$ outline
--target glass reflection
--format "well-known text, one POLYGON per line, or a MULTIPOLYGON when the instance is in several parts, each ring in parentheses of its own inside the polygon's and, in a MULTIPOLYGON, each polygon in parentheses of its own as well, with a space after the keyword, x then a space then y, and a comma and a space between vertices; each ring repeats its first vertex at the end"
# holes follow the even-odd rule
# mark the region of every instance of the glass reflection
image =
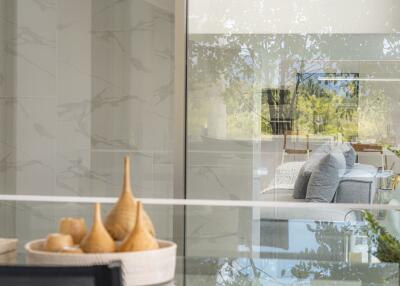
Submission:
MULTIPOLYGON (((397 92, 400 82, 398 59, 400 43, 397 24, 389 18, 400 8, 385 2, 381 7, 386 16, 381 18, 369 3, 356 11, 358 16, 351 19, 343 19, 345 5, 339 2, 337 8, 329 10, 330 5, 322 1, 307 1, 301 6, 292 1, 250 1, 247 6, 221 0, 214 4, 204 1, 191 0, 189 4, 187 115, 188 157, 188 197, 197 198, 305 202, 292 194, 303 163, 307 162, 314 153, 319 153, 321 145, 338 146, 348 142, 355 149, 357 169, 346 166, 346 172, 352 171, 343 179, 363 180, 372 186, 368 191, 367 183, 356 188, 364 190, 360 196, 347 183, 339 184, 329 198, 309 199, 315 201, 353 203, 383 203, 377 195, 381 189, 381 179, 390 180, 400 172, 400 161, 394 152, 399 144, 399 100, 397 92), (327 17, 323 19, 311 13, 311 7, 327 17), (367 27, 365 23, 374 12, 376 17, 367 27), (351 195, 341 193, 340 189, 351 189, 351 195), (343 20, 333 22, 333 16, 343 20), (206 11, 206 7, 219 7, 206 11)), ((343 174, 338 174, 341 183, 343 174)))

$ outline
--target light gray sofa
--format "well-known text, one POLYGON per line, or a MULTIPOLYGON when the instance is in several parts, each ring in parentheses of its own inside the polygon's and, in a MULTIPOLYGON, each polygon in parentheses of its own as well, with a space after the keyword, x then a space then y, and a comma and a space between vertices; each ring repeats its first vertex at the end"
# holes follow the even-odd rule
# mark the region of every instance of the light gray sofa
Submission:
MULTIPOLYGON (((338 188, 334 197, 333 203, 370 203, 373 201, 377 188, 377 168, 371 165, 359 164, 355 164, 354 167, 347 171, 341 176, 338 188)), ((294 186, 294 182, 299 171, 302 165, 302 162, 289 162, 281 165, 277 170, 277 175, 267 188, 262 191, 262 199, 265 201, 300 202, 305 202, 305 199, 295 199, 293 196, 294 186)))
POLYGON ((275 178, 268 187, 261 192, 263 200, 272 201, 282 201, 301 202, 305 201, 318 202, 345 203, 372 203, 377 189, 377 175, 378 169, 372 165, 368 165, 355 163, 355 152, 349 143, 343 144, 325 144, 316 149, 308 160, 304 162, 291 162, 285 163, 277 167, 275 171, 275 178))

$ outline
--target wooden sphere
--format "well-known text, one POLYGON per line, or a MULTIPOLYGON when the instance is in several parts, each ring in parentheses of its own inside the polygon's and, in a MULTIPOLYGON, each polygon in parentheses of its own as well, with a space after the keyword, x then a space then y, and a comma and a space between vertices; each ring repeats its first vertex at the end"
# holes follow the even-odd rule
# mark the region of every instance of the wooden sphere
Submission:
POLYGON ((67 218, 62 218, 59 223, 59 233, 71 235, 75 244, 79 244, 86 233, 86 224, 84 218, 77 218, 65 217, 67 218))
POLYGON ((46 251, 55 252, 59 252, 63 251, 63 249, 74 246, 73 240, 71 235, 67 234, 54 233, 48 235, 44 246, 44 250, 46 251))

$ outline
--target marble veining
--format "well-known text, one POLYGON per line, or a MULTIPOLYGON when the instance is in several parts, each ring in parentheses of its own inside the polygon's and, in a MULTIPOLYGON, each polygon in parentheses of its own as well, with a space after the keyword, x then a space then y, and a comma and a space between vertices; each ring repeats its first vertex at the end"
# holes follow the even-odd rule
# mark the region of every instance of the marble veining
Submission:
POLYGON ((7 153, 4 157, 0 158, 0 172, 4 172, 12 170, 21 171, 27 168, 36 167, 46 167, 44 168, 52 169, 52 167, 43 163, 43 162, 39 160, 35 160, 21 161, 19 162, 10 160, 12 153, 7 153))
POLYGON ((157 99, 156 105, 157 105, 166 100, 170 98, 171 94, 173 94, 174 90, 174 81, 172 80, 166 84, 163 85, 156 89, 153 94, 157 99))
POLYGON ((40 71, 45 73, 53 78, 57 77, 55 76, 57 75, 53 72, 47 69, 34 60, 31 59, 22 53, 18 52, 18 50, 14 47, 7 45, 9 46, 5 46, 4 49, 6 53, 19 59, 22 60, 28 64, 31 65, 36 68, 40 71))
POLYGON ((17 26, 16 29, 17 31, 14 39, 9 40, 8 43, 13 46, 22 45, 32 45, 45 46, 55 48, 56 41, 55 43, 55 41, 51 39, 47 39, 43 36, 33 30, 29 27, 23 26, 17 26))
POLYGON ((55 10, 57 6, 57 4, 55 0, 33 0, 34 3, 37 4, 42 12, 44 12, 48 10, 55 10))
POLYGON ((113 31, 96 31, 98 32, 93 32, 94 36, 98 38, 100 40, 104 41, 108 43, 115 43, 120 50, 122 51, 120 52, 126 52, 126 50, 122 43, 117 35, 117 33, 113 31))
MULTIPOLYGON (((174 32, 173 13, 165 8, 172 7, 173 0, 167 0, 161 6, 151 1, 113 0, 0 0, 0 194, 118 197, 122 183, 122 172, 121 163, 124 155, 130 154, 132 159, 132 186, 136 196, 168 198, 173 196, 173 173, 172 162, 173 98, 174 32)), ((90 218, 89 205, 69 204, 14 203, 7 207, 3 201, 0 210, 11 208, 15 214, 8 226, 0 219, 0 236, 5 235, 4 230, 10 231, 9 235, 19 237, 22 242, 43 236, 56 229, 58 218, 74 215, 90 218)), ((148 207, 161 237, 169 238, 172 232, 172 207, 162 209, 148 207)))
POLYGON ((107 4, 103 6, 105 7, 101 7, 101 2, 99 0, 99 6, 98 10, 95 10, 95 15, 97 15, 101 14, 105 12, 107 12, 107 10, 115 8, 115 6, 119 5, 123 3, 127 3, 131 1, 132 0, 116 0, 112 1, 105 1, 110 3, 107 4))
POLYGON ((15 176, 0 176, 0 180, 16 180, 15 189, 0 190, 6 192, 37 194, 106 195, 116 193, 120 185, 119 159, 127 152, 134 152, 136 160, 134 185, 138 192, 151 196, 168 197, 172 192, 172 162, 171 157, 172 104, 174 89, 173 71, 174 51, 174 40, 173 13, 167 9, 172 2, 160 4, 149 1, 130 1, 126 0, 106 1, 101 0, 76 2, 61 0, 17 0, 20 2, 1 1, 1 5, 6 8, 0 14, 0 26, 5 27, 5 33, 0 35, 0 62, 8 64, 6 69, 0 71, 0 103, 2 124, 7 130, 0 130, 0 172, 15 176), (30 189, 25 182, 19 190, 19 179, 33 184, 30 189), (78 39, 80 43, 79 49, 73 47, 78 39), (18 17, 7 12, 17 10, 18 17), (108 168, 106 162, 113 162, 108 168), (120 14, 125 9, 128 13, 120 14))

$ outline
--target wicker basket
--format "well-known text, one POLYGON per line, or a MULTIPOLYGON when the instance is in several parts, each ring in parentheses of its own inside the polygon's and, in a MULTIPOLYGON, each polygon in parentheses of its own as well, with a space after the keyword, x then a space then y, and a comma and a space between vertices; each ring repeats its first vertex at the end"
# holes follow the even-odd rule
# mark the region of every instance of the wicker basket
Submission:
POLYGON ((139 285, 148 285, 164 283, 173 279, 175 274, 176 254, 176 244, 168 241, 158 240, 160 248, 156 250, 133 252, 106 253, 100 254, 74 254, 62 253, 46 252, 42 250, 45 240, 42 239, 29 242, 25 246, 27 253, 27 263, 34 265, 70 265, 70 266, 107 264, 111 262, 118 261, 122 262, 124 285, 128 286, 139 285))

